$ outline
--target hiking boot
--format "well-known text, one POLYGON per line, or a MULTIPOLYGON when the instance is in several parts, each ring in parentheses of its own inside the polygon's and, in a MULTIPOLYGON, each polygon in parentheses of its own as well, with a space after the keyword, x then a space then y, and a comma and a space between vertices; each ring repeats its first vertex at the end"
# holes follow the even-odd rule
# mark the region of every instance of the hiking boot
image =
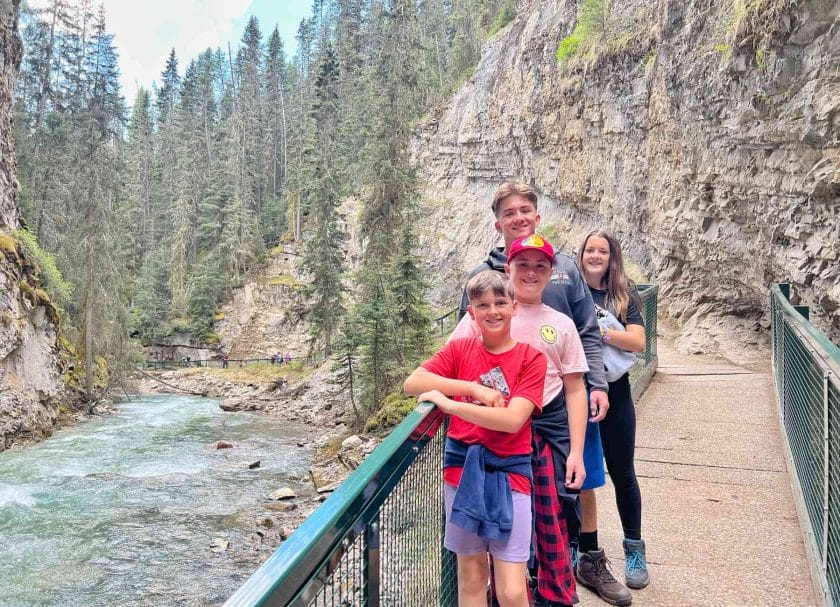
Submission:
POLYGON ((578 567, 575 571, 577 581, 582 585, 594 591, 605 601, 610 604, 623 607, 631 604, 632 598, 630 591, 613 576, 609 569, 609 562, 606 557, 603 549, 579 553, 578 567))
POLYGON ((633 540, 625 538, 623 542, 625 557, 625 576, 626 584, 629 588, 638 589, 644 588, 648 585, 650 580, 646 562, 645 548, 645 544, 643 540, 633 540))

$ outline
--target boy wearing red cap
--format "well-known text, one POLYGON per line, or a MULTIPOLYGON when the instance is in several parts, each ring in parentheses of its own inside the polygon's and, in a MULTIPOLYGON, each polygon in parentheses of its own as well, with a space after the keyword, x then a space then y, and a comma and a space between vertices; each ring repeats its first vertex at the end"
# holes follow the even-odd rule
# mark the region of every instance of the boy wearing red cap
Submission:
POLYGON ((525 583, 531 540, 531 414, 541 408, 547 364, 545 356, 533 348, 510 338, 510 326, 517 309, 509 277, 494 271, 476 274, 467 284, 470 317, 478 328, 476 336, 453 340, 411 374, 403 386, 407 394, 419 395, 418 400, 432 402, 450 416, 444 460, 444 493, 446 508, 445 546, 457 554, 459 607, 486 606, 486 586, 489 574, 488 553, 494 558, 497 596, 502 607, 529 607, 525 583))
MULTIPOLYGON (((569 317, 542 303, 543 291, 550 280, 555 256, 553 248, 549 242, 536 233, 514 240, 509 248, 505 270, 511 275, 518 311, 511 324, 511 336, 519 342, 528 344, 544 353, 547 359, 547 371, 543 398, 544 408, 533 428, 533 450, 535 533, 536 578, 537 586, 535 605, 561 606, 575 604, 577 600, 566 522, 560 500, 573 500, 584 480, 583 450, 587 413, 586 394, 583 376, 588 370, 585 354, 575 325, 569 317)), ((464 317, 450 336, 450 340, 478 335, 478 327, 470 318, 464 317)))

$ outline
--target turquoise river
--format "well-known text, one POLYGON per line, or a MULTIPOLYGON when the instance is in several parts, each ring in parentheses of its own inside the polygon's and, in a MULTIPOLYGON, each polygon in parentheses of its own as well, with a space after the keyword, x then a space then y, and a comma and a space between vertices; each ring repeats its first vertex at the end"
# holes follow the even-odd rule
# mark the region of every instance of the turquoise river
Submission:
POLYGON ((217 400, 177 396, 153 396, 119 404, 119 412, 58 431, 37 447, 0 452, 0 607, 56 606, 61 607, 126 606, 193 606, 222 604, 256 567, 253 558, 235 558, 235 547, 246 543, 259 516, 266 516, 267 495, 282 485, 302 489, 311 457, 312 429, 280 419, 245 413, 221 412, 217 400), (230 541, 228 552, 216 553, 209 548, 216 537, 230 541), (234 449, 210 450, 207 445, 221 439, 235 443, 234 449), (250 471, 248 463, 261 459, 261 467, 250 471))

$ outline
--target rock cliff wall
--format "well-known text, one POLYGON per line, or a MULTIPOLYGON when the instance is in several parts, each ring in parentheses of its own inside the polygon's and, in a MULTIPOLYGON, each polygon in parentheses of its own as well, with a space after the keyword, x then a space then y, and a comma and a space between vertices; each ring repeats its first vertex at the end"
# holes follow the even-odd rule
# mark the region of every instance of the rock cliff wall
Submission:
POLYGON ((58 352, 57 319, 51 306, 44 304, 33 269, 18 246, 12 231, 20 227, 17 200, 18 185, 15 175, 15 156, 12 138, 13 128, 12 92, 21 55, 21 47, 17 32, 17 14, 19 2, 0 2, 0 452, 19 438, 41 438, 50 433, 57 416, 57 401, 65 387, 61 377, 58 352))
POLYGON ((840 337, 840 86, 840 4, 829 0, 757 2, 652 0, 612 2, 610 21, 592 56, 560 65, 555 55, 559 42, 573 31, 579 6, 570 0, 522 0, 515 20, 486 44, 474 74, 447 105, 426 119, 414 141, 414 154, 426 183, 428 229, 424 242, 441 279, 433 297, 441 304, 453 302, 464 274, 496 241, 489 204, 500 181, 519 177, 538 189, 543 220, 563 240, 576 244, 582 232, 604 226, 617 233, 631 258, 662 286, 662 308, 682 323, 681 343, 686 349, 727 351, 729 343, 757 341, 756 330, 767 326, 768 284, 789 279, 804 303, 813 306, 812 315, 835 340, 840 337))

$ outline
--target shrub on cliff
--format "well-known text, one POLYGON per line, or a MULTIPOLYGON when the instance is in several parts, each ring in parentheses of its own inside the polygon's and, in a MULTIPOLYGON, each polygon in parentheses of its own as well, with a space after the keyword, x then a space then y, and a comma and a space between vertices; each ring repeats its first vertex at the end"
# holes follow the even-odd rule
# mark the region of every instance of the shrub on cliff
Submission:
POLYGON ((52 300, 56 305, 63 306, 68 302, 73 290, 72 285, 64 279, 56 264, 55 258, 41 248, 35 235, 27 230, 21 229, 13 231, 25 259, 33 265, 37 277, 52 300))

